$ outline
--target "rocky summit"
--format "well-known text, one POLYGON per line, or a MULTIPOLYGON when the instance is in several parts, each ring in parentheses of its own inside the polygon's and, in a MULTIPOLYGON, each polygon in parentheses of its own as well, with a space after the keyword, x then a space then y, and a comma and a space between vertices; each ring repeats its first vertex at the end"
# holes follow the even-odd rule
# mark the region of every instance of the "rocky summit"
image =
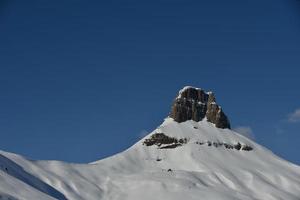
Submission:
POLYGON ((230 123, 228 118, 225 114, 220 106, 216 102, 215 95, 211 92, 206 92, 202 89, 188 86, 180 90, 178 95, 175 99, 173 103, 169 117, 173 118, 175 121, 180 123, 188 120, 192 120, 198 122, 206 118, 208 122, 214 123, 216 127, 225 129, 226 128, 230 129, 230 123))
MULTIPOLYGON (((77 164, 58 161, 36 161, 14 154, 0 150, 0 200, 82 200, 197 200, 201 199, 210 200, 300 200, 300 167, 281 159, 265 148, 251 140, 230 129, 229 121, 218 105, 213 94, 197 88, 185 87, 174 101, 171 114, 173 118, 168 117, 154 130, 142 139, 124 151, 110 157, 87 164, 77 164), (215 127, 211 122, 216 123, 215 127)), ((119 141, 109 145, 117 145, 119 141)))

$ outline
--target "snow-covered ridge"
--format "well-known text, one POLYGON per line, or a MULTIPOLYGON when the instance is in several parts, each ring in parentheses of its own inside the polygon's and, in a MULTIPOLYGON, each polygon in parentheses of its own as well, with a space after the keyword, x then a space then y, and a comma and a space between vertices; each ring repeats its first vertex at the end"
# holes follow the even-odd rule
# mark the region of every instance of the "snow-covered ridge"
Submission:
POLYGON ((169 116, 154 130, 131 147, 123 152, 104 159, 87 164, 76 164, 57 161, 34 161, 18 155, 6 152, 0 150, 0 199, 21 200, 51 200, 55 199, 64 200, 154 200, 199 200, 199 197, 208 200, 300 200, 300 167, 278 157, 270 151, 251 140, 227 128, 217 128, 216 124, 210 122, 205 118, 199 121, 187 120, 179 123, 169 116))
POLYGON ((292 164, 279 158, 263 147, 231 130, 216 128, 214 124, 204 121, 196 122, 191 120, 182 123, 178 123, 168 117, 160 126, 147 136, 125 151, 111 157, 88 164, 74 164, 55 161, 32 161, 20 156, 5 152, 1 152, 0 166, 2 171, 0 178, 0 195, 6 198, 31 200, 36 199, 65 199, 80 200, 84 199, 95 200, 130 200, 149 199, 179 200, 183 199, 198 200, 200 196, 208 200, 222 199, 227 200, 250 200, 254 199, 261 200, 278 200, 282 199, 299 200, 300 194, 300 167, 292 164), (145 145, 144 141, 157 132, 162 133, 171 138, 187 138, 179 148, 160 148, 156 145, 145 145), (210 141, 225 144, 241 144, 253 147, 253 151, 234 150, 207 144, 199 145, 200 141, 210 141))

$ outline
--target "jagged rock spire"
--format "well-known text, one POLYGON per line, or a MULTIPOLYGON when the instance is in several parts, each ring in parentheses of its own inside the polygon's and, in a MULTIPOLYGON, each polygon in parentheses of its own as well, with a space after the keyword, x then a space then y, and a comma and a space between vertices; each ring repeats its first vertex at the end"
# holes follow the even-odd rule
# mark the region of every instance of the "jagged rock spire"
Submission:
POLYGON ((178 95, 175 99, 172 106, 171 112, 169 116, 179 123, 189 120, 193 120, 197 122, 202 120, 205 118, 210 122, 215 124, 219 128, 230 128, 230 124, 229 120, 225 114, 222 109, 216 102, 214 94, 211 92, 206 92, 202 89, 188 86, 180 90, 178 95))

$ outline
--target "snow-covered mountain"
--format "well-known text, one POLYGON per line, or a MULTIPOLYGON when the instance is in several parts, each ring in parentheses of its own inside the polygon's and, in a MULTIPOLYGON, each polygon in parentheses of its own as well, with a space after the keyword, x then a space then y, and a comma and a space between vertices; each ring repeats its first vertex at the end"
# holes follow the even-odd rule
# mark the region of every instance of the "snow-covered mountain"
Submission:
POLYGON ((245 137, 231 130, 229 121, 222 109, 216 102, 213 93, 207 92, 197 88, 185 87, 179 93, 173 104, 170 114, 159 127, 125 151, 102 160, 87 164, 74 164, 56 161, 33 161, 18 155, 0 151, 0 199, 39 200, 57 199, 82 200, 156 200, 201 200, 300 200, 300 167, 281 159, 268 150, 245 137))

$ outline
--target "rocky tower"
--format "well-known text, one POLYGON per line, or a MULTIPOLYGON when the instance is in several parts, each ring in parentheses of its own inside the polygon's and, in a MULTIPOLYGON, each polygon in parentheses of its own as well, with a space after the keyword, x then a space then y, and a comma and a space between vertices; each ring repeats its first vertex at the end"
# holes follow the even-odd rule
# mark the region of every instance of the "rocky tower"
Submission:
POLYGON ((216 102, 214 94, 211 92, 206 92, 202 89, 188 86, 180 90, 178 95, 174 101, 172 107, 171 112, 169 116, 179 123, 184 122, 188 120, 193 120, 197 122, 202 120, 205 118, 210 122, 215 124, 216 127, 225 129, 226 128, 230 129, 230 124, 229 120, 225 114, 222 109, 216 102))

